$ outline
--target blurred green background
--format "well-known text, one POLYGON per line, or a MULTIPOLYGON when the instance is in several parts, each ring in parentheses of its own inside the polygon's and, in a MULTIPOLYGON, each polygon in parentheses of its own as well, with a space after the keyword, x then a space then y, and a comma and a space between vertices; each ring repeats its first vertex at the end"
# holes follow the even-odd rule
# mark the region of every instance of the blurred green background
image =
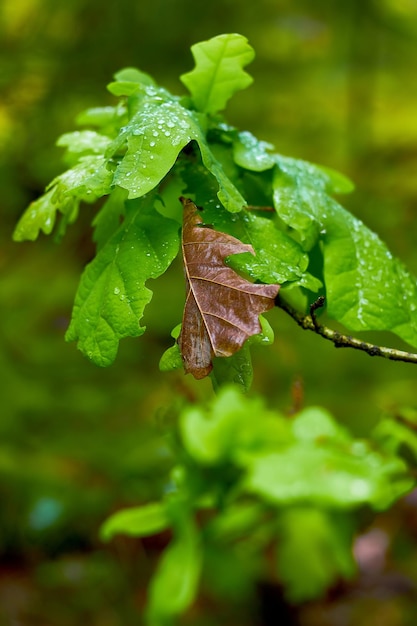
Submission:
MULTIPOLYGON (((165 428, 181 399, 202 398, 212 392, 208 382, 195 383, 180 373, 159 374, 158 358, 171 342, 169 332, 180 319, 183 293, 180 268, 175 268, 155 284, 155 300, 146 316, 154 330, 138 340, 124 340, 116 363, 106 371, 95 368, 64 338, 79 274, 93 254, 89 229, 95 209, 89 206, 59 245, 44 237, 36 243, 15 244, 10 240, 13 227, 24 208, 63 167, 55 139, 74 127, 75 114, 86 108, 115 102, 104 88, 117 70, 125 66, 138 66, 175 93, 183 93, 178 75, 192 68, 191 44, 224 32, 240 32, 246 36, 258 55, 249 69, 256 82, 232 101, 227 112, 229 122, 274 144, 279 152, 339 169, 354 180, 357 191, 340 201, 382 237, 394 252, 417 274, 417 220, 417 5, 415 0, 257 0, 212 0, 206 4, 188 0, 120 0, 106 3, 98 0, 2 0, 0 7, 0 180, 2 215, 0 259, 0 390, 0 555, 0 624, 68 626, 80 623, 101 626, 128 626, 139 623, 146 583, 160 546, 157 539, 141 543, 122 539, 103 547, 98 538, 98 526, 112 510, 158 497, 170 459, 165 428)), ((255 391, 265 394, 270 405, 285 410, 291 409, 294 380, 303 382, 305 403, 325 406, 362 436, 383 416, 416 407, 413 365, 372 360, 363 353, 338 351, 315 335, 302 331, 280 310, 270 315, 276 334, 275 346, 255 352, 255 391)), ((237 607, 226 623, 251 624, 250 617, 237 607)), ((214 611, 212 619, 202 610, 191 623, 219 624, 214 611)), ((389 335, 374 337, 378 343, 403 347, 389 335)), ((314 613, 305 618, 306 624, 339 622, 314 619, 314 613)), ((396 612, 389 624, 406 624, 396 612)))

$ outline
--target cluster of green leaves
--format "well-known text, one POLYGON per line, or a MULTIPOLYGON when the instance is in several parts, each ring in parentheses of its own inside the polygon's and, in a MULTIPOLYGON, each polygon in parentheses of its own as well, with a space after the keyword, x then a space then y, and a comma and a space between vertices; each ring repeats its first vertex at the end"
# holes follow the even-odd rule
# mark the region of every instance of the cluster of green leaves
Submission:
MULTIPOLYGON (((253 246, 257 256, 246 253, 229 257, 230 266, 257 282, 282 284, 281 294, 302 312, 319 293, 326 296, 328 314, 351 330, 388 330, 417 346, 417 283, 374 233, 341 207, 331 195, 351 191, 351 182, 334 171, 275 153, 272 146, 227 124, 220 112, 234 93, 252 82, 243 68, 255 55, 243 36, 222 35, 192 47, 197 67, 180 78, 190 93, 181 97, 172 95, 144 73, 132 68, 119 71, 108 90, 121 101, 114 106, 90 109, 77 118, 82 129, 62 136, 58 143, 65 148, 69 169, 53 180, 42 197, 32 203, 15 228, 15 240, 35 240, 40 233, 63 235, 67 226, 76 220, 81 205, 105 198, 92 221, 97 252, 82 274, 67 335, 96 365, 107 366, 115 360, 120 338, 143 335, 142 316, 153 295, 147 283, 164 273, 178 254, 182 212, 179 196, 190 197, 201 209, 204 222, 253 246)), ((222 578, 216 565, 224 550, 233 569, 233 583, 246 588, 272 568, 265 554, 275 553, 273 570, 292 602, 313 598, 339 577, 350 577, 354 570, 351 548, 356 510, 364 506, 383 510, 414 485, 398 452, 405 442, 415 457, 417 445, 403 426, 386 420, 374 432, 381 449, 354 439, 322 409, 306 409, 291 420, 269 410, 257 399, 244 400, 235 387, 223 387, 230 380, 248 390, 251 381, 250 344, 271 344, 274 332, 262 317, 262 334, 252 338, 234 356, 215 360, 212 379, 220 394, 208 407, 190 407, 180 415, 178 437, 173 454, 177 462, 167 481, 163 500, 114 514, 102 527, 104 540, 120 532, 141 537, 169 529, 173 536, 163 554, 150 587, 148 614, 150 624, 164 624, 190 607, 202 580, 215 578, 220 591, 227 586, 230 572, 222 578)), ((182 366, 176 343, 161 358, 162 371, 182 366)), ((171 333, 176 340, 181 329, 178 325, 171 333)))
POLYGON ((351 577, 355 571, 351 548, 353 534, 356 530, 355 511, 364 506, 380 509, 387 507, 413 485, 405 463, 388 450, 394 446, 395 437, 389 437, 379 451, 373 443, 355 439, 322 408, 309 408, 290 418, 267 409, 259 398, 246 398, 234 387, 224 387, 210 405, 186 407, 179 417, 179 434, 174 453, 179 463, 170 471, 163 500, 117 512, 104 523, 101 532, 103 539, 108 540, 120 532, 142 538, 170 528, 172 536, 161 557, 150 586, 148 612, 149 624, 164 624, 188 608, 196 596, 200 582, 207 583, 212 593, 221 592, 223 587, 231 574, 236 588, 250 588, 257 578, 270 575, 272 553, 274 578, 284 586, 287 597, 294 602, 315 598, 338 579, 351 577), (222 554, 222 567, 211 577, 210 570, 218 554, 222 554))
MULTIPOLYGON (((63 135, 58 143, 66 148, 70 169, 53 180, 42 197, 30 205, 15 228, 15 240, 36 239, 40 231, 51 233, 60 212, 59 235, 77 218, 80 202, 92 203, 102 196, 106 197, 93 222, 97 254, 81 277, 67 339, 76 340, 81 351, 97 364, 105 367, 115 360, 120 338, 141 335, 146 329, 139 323, 153 294, 145 283, 165 272, 177 254, 182 216, 178 196, 187 195, 203 208, 203 221, 252 245, 257 257, 245 253, 229 258, 232 266, 258 282, 283 284, 282 295, 303 311, 319 292, 326 296, 328 314, 351 330, 389 330, 417 347, 417 282, 391 254, 379 238, 338 204, 330 194, 351 191, 351 182, 334 171, 274 153, 272 146, 227 124, 220 112, 233 94, 253 81, 243 68, 255 55, 242 35, 222 35, 192 47, 196 68, 180 77, 191 95, 178 98, 156 84, 148 74, 133 68, 120 71, 107 89, 121 100, 116 106, 91 109, 79 116, 78 124, 90 128, 63 135)), ((220 376, 249 386, 251 375, 248 349, 244 354, 227 359, 220 376)), ((162 361, 163 370, 181 363, 174 349, 162 361)))

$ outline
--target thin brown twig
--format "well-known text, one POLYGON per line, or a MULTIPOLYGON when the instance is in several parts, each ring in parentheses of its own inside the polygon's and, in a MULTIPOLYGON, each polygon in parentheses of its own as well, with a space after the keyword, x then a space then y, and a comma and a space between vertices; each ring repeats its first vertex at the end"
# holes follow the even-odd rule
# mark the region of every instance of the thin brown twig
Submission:
POLYGON ((378 356, 392 360, 413 363, 417 363, 417 354, 391 348, 380 346, 363 341, 349 335, 343 334, 319 323, 316 316, 316 311, 320 308, 324 306, 325 300, 324 296, 320 296, 310 307, 310 315, 303 315, 278 296, 276 299, 276 306, 282 309, 296 321, 299 326, 306 330, 310 330, 332 342, 336 348, 351 348, 360 350, 365 352, 371 356, 378 356))

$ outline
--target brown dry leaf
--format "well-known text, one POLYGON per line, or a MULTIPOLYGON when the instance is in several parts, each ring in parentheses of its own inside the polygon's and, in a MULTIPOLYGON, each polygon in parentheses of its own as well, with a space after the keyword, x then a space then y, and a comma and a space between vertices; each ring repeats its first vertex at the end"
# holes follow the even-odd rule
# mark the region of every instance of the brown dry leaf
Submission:
POLYGON ((245 244, 228 234, 222 233, 204 225, 195 204, 189 199, 181 198, 184 208, 182 239, 182 246, 186 283, 186 300, 182 323, 182 328, 178 341, 186 373, 190 373, 197 379, 203 378, 209 374, 212 368, 212 357, 229 357, 239 350, 247 338, 261 332, 259 314, 272 308, 280 285, 255 284, 241 277, 223 262, 226 256, 238 253, 247 252, 255 254, 251 245, 245 244))

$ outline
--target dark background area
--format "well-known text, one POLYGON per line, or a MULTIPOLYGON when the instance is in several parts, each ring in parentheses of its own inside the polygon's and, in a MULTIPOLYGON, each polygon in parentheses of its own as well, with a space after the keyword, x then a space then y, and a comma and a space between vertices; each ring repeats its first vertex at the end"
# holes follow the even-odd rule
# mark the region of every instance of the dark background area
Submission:
MULTIPOLYGON (((116 363, 105 371, 90 365, 64 337, 80 272, 93 253, 89 230, 95 209, 88 206, 60 244, 42 236, 37 243, 14 244, 11 240, 12 229, 25 207, 63 167, 56 137, 74 128, 74 117, 85 108, 115 103, 105 86, 120 67, 137 66, 175 93, 184 93, 178 75, 192 68, 191 44, 221 33, 241 32, 256 50, 256 60, 247 68, 256 82, 232 100, 226 114, 229 122, 275 145, 277 151, 338 169, 353 179, 357 191, 340 201, 384 239, 392 250, 417 274, 415 243, 417 235, 417 7, 413 1, 305 0, 212 0, 209 4, 186 0, 120 0, 108 3, 96 0, 3 0, 0 6, 0 187, 1 191, 0 312, 0 552, 3 564, 0 573, 0 624, 68 626, 84 622, 96 626, 129 626, 138 623, 146 586, 159 546, 156 539, 142 543, 121 539, 103 547, 98 538, 98 526, 113 510, 157 497, 170 459, 163 426, 176 402, 183 397, 201 398, 211 393, 209 382, 196 384, 180 373, 164 374, 158 372, 159 357, 171 341, 169 333, 180 318, 183 294, 180 272, 172 271, 155 283, 155 300, 145 316, 152 331, 138 340, 123 340, 116 363)), ((359 435, 365 435, 382 416, 415 407, 415 371, 412 365, 374 360, 361 353, 338 351, 315 335, 300 330, 283 312, 274 311, 270 317, 277 337, 273 347, 256 351, 254 391, 264 393, 270 405, 286 411, 290 406, 293 380, 302 379, 306 404, 323 404, 359 435)), ((413 609, 396 596, 386 604, 383 623, 370 596, 360 602, 355 624, 407 624, 413 609)), ((401 535, 402 506, 382 522, 397 537, 396 568, 417 582, 412 559, 417 554, 408 524, 401 535)), ((345 624, 339 614, 315 607, 305 618, 305 624, 345 624)), ((202 607, 190 624, 225 623, 219 616, 224 607, 202 607)), ((250 617, 236 606, 226 623, 250 624, 250 617)), ((379 344, 403 347, 389 334, 374 337, 379 344)))

